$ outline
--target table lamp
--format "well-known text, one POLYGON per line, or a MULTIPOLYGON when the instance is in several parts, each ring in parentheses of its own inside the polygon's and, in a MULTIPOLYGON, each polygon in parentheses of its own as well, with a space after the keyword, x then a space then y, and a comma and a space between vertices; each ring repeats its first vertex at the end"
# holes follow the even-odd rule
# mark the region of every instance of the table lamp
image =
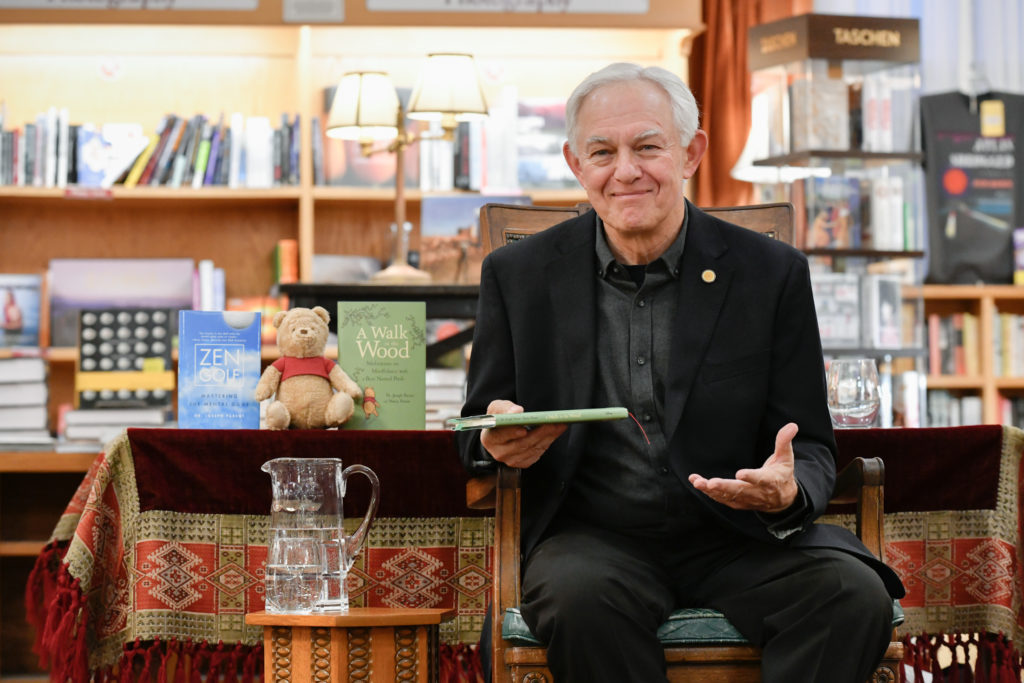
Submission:
MULTIPOLYGON (((372 281, 390 283, 425 283, 430 281, 430 274, 408 264, 408 241, 413 226, 406 219, 404 184, 404 151, 409 145, 427 136, 410 134, 405 125, 406 112, 388 75, 382 72, 361 71, 344 74, 336 90, 325 129, 326 135, 333 138, 359 140, 362 155, 368 156, 381 152, 394 152, 396 161, 395 178, 395 221, 391 230, 396 233, 396 249, 390 265, 372 276, 372 281), (381 140, 391 140, 385 147, 376 146, 381 140)), ((428 55, 424 68, 409 100, 408 115, 410 119, 439 121, 442 129, 441 139, 452 140, 459 122, 482 118, 488 113, 472 55, 456 53, 434 53, 428 55)))

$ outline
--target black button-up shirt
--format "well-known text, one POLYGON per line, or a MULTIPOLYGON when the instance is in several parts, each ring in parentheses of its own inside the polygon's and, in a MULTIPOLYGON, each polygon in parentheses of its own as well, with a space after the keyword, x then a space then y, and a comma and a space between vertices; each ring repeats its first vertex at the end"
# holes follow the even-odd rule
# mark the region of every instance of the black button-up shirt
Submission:
POLYGON ((672 353, 686 353, 687 349, 672 349, 672 324, 678 309, 678 282, 687 226, 685 218, 678 236, 661 257, 642 267, 625 266, 616 261, 605 238, 603 223, 598 218, 596 246, 597 264, 597 367, 594 406, 625 406, 636 419, 589 424, 585 455, 573 479, 563 510, 570 515, 608 529, 633 533, 659 535, 675 530, 680 517, 692 519, 695 512, 706 523, 706 513, 671 469, 667 449, 669 425, 664 424, 665 389, 672 353))

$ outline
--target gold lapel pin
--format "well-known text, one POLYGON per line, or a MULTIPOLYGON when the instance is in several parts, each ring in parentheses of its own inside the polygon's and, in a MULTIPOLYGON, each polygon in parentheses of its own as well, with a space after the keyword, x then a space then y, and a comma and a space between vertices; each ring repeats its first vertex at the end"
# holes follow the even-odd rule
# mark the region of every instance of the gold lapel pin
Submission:
POLYGON ((716 273, 710 269, 706 269, 701 273, 701 278, 704 282, 709 284, 714 282, 716 279, 716 273))

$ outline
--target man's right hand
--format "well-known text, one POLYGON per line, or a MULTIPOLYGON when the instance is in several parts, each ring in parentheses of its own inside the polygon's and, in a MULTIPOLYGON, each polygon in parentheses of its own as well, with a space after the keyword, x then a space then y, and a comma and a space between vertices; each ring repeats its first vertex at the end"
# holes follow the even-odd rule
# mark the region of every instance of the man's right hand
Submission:
MULTIPOLYGON (((524 427, 514 426, 484 429, 481 434, 481 443, 494 459, 510 467, 520 469, 529 467, 539 460, 553 442, 566 431, 568 424, 545 424, 529 429, 524 427)), ((494 400, 488 405, 487 414, 522 413, 523 407, 507 400, 494 400)))

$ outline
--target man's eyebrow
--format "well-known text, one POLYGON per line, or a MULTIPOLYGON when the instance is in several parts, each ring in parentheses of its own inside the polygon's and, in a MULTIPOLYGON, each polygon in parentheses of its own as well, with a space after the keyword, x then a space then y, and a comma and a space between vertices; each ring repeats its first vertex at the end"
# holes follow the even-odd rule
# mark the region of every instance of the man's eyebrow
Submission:
POLYGON ((633 141, 634 143, 642 141, 652 137, 660 136, 664 133, 660 130, 656 129, 649 129, 634 136, 633 141))
POLYGON ((586 140, 586 145, 591 145, 596 144, 598 145, 607 144, 610 142, 609 138, 602 136, 592 136, 586 140))

